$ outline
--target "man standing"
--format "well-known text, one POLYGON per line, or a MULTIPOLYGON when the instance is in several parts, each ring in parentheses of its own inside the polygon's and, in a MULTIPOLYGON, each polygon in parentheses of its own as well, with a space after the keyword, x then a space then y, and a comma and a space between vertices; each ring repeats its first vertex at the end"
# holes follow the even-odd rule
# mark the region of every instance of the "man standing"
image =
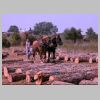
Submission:
POLYGON ((28 60, 30 56, 30 43, 28 38, 26 41, 26 54, 28 60))

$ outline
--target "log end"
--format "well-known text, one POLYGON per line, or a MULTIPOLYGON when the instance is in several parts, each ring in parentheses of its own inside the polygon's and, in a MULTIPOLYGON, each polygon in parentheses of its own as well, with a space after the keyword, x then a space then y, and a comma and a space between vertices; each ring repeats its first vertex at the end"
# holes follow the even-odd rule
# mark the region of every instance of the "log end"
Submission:
POLYGON ((8 71, 7 67, 3 67, 3 69, 4 77, 7 78, 9 74, 8 71))
POLYGON ((93 63, 92 58, 89 58, 89 63, 92 64, 93 63))
POLYGON ((79 58, 75 58, 75 63, 78 64, 79 62, 79 58))
POLYGON ((55 76, 50 76, 49 79, 49 81, 54 81, 55 80, 55 76))
POLYGON ((67 62, 68 60, 68 56, 65 56, 64 58, 64 62, 67 62))
POLYGON ((36 85, 41 85, 42 83, 42 79, 40 79, 36 81, 35 84, 36 85))
POLYGON ((28 83, 32 82, 31 81, 30 75, 26 75, 26 82, 28 83))
POLYGON ((21 68, 17 68, 15 72, 16 73, 22 73, 22 72, 21 68))
POLYGON ((11 83, 13 80, 12 81, 12 76, 9 74, 7 78, 9 80, 7 81, 11 83))

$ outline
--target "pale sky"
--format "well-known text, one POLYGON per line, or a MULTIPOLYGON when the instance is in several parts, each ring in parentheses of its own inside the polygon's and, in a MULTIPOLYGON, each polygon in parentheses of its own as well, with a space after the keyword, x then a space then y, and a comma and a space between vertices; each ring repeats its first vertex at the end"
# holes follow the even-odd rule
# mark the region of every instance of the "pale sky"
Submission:
POLYGON ((26 30, 30 28, 30 26, 33 30, 35 24, 43 21, 50 22, 51 22, 58 27, 58 32, 63 32, 65 28, 69 28, 74 27, 78 29, 81 28, 83 32, 82 33, 84 34, 86 32, 87 28, 91 27, 95 30, 94 31, 98 33, 98 17, 94 14, 4 14, 6 15, 2 15, 2 30, 3 32, 8 30, 11 25, 15 25, 24 30, 26 29, 26 30))

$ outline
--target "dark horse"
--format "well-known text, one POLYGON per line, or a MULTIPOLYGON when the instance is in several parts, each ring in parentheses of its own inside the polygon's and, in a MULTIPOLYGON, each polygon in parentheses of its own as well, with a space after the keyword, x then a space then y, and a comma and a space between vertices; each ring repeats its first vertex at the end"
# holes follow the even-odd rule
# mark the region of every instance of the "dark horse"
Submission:
POLYGON ((38 41, 34 41, 33 44, 33 48, 34 52, 33 55, 34 59, 35 57, 36 52, 38 52, 40 56, 41 61, 42 60, 45 59, 46 61, 46 57, 47 58, 47 62, 51 61, 50 60, 50 55, 53 54, 53 57, 51 58, 55 59, 56 58, 55 55, 56 50, 57 46, 61 41, 61 38, 60 40, 58 39, 57 38, 55 35, 52 37, 47 36, 44 38, 42 38, 42 43, 41 43, 38 41), (46 56, 46 52, 48 55, 48 57, 47 57, 46 56), (58 40, 59 40, 59 41, 58 42, 58 40))

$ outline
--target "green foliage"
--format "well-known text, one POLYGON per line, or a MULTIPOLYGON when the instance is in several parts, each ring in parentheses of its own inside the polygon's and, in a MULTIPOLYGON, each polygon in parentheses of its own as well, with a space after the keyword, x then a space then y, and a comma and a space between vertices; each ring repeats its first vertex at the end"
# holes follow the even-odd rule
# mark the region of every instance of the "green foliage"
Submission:
POLYGON ((78 29, 78 30, 73 27, 70 29, 65 29, 64 32, 65 39, 69 39, 73 41, 74 41, 75 44, 77 39, 82 39, 81 29, 78 29))
POLYGON ((92 27, 90 27, 89 29, 88 27, 86 34, 87 38, 91 40, 96 39, 98 39, 98 36, 94 31, 92 27))
POLYGON ((50 22, 41 22, 37 24, 34 26, 34 33, 38 35, 39 34, 40 35, 44 35, 44 34, 48 35, 54 33, 56 33, 58 30, 57 26, 55 26, 50 22))
POLYGON ((11 45, 8 39, 7 40, 7 36, 3 35, 2 36, 2 47, 10 47, 11 45))
POLYGON ((34 43, 32 42, 36 40, 36 37, 30 34, 29 36, 28 34, 28 38, 29 40, 31 45, 34 43))
POLYGON ((11 35, 10 38, 11 45, 20 45, 21 42, 21 38, 19 33, 15 33, 11 35))
POLYGON ((17 26, 13 25, 9 27, 11 28, 8 29, 8 32, 12 32, 17 33, 19 32, 19 28, 17 26))

